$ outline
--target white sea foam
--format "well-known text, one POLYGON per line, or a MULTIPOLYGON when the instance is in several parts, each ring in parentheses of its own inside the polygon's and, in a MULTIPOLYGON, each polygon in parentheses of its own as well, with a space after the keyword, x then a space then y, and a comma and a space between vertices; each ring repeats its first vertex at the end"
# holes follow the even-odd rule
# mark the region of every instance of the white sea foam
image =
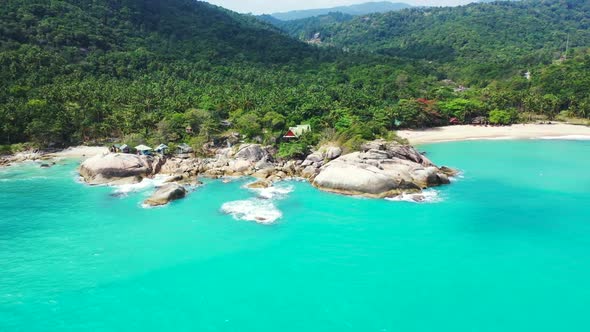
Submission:
POLYGON ((18 177, 10 178, 0 179, 0 182, 12 182, 33 181, 44 180, 49 179, 49 177, 43 176, 29 176, 27 177, 18 177))
POLYGON ((498 137, 477 137, 467 138, 464 140, 469 141, 477 141, 484 140, 488 141, 503 140, 513 140, 518 138, 514 136, 500 136, 498 137))
POLYGON ((586 135, 566 135, 562 136, 550 136, 540 137, 540 139, 547 140, 590 140, 590 136, 586 135))
POLYGON ((254 189, 249 189, 257 193, 260 198, 267 199, 282 199, 286 198, 288 194, 294 190, 294 186, 285 184, 277 184, 268 188, 254 189))
POLYGON ((138 192, 142 192, 149 189, 152 189, 163 184, 167 177, 162 175, 158 175, 151 179, 147 178, 140 182, 135 184, 114 185, 111 187, 115 188, 114 195, 119 196, 126 196, 132 193, 138 192))
POLYGON ((249 199, 247 200, 243 200, 228 202, 222 205, 221 211, 227 214, 232 215, 235 219, 240 220, 253 221, 262 224, 272 224, 278 219, 282 217, 282 214, 270 200, 254 199, 249 199))
POLYGON ((402 193, 401 195, 391 198, 387 198, 387 200, 394 201, 401 201, 415 203, 435 203, 443 201, 440 196, 438 191, 432 189, 428 189, 420 193, 402 193))
POLYGON ((465 178, 465 176, 463 172, 459 171, 457 174, 451 177, 449 177, 449 180, 452 182, 456 182, 461 180, 465 178))

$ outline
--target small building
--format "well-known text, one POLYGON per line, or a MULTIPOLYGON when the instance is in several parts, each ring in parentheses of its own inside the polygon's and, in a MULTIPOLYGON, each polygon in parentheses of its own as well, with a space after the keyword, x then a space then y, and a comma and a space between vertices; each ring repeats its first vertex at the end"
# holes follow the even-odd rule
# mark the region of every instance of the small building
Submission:
POLYGON ((164 144, 161 144, 155 149, 156 153, 162 154, 166 154, 167 153, 169 148, 168 146, 164 144))
POLYGON ((130 147, 126 144, 124 144, 119 147, 119 152, 124 153, 130 153, 130 147))
POLYGON ((110 152, 113 153, 129 153, 129 149, 128 145, 124 144, 123 145, 119 144, 113 144, 109 149, 110 152))
POLYGON ((188 134, 193 134, 193 129, 190 125, 185 128, 185 132, 188 134))
POLYGON ((524 75, 525 79, 527 80, 531 80, 532 76, 531 72, 529 71, 527 71, 524 75))
POLYGON ((183 143, 177 146, 176 153, 179 154, 188 154, 193 152, 192 146, 191 148, 188 144, 184 143, 183 143))
POLYGON ((151 155, 151 151, 153 151, 153 149, 145 145, 138 145, 140 146, 136 146, 135 149, 139 155, 151 155))
POLYGON ((290 139, 294 139, 298 138, 304 134, 311 131, 311 127, 308 123, 303 125, 299 125, 294 127, 290 127, 283 137, 283 138, 290 139))

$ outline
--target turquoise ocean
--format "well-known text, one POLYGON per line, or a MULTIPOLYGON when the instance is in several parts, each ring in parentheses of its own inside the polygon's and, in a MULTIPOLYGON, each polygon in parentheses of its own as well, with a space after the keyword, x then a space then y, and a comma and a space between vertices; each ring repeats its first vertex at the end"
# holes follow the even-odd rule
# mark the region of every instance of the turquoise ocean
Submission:
POLYGON ((147 209, 140 206, 158 180, 127 187, 89 187, 77 181, 77 161, 65 160, 46 170, 33 163, 0 169, 0 331, 454 331, 590 331, 590 141, 524 140, 520 141, 474 141, 434 144, 421 147, 435 163, 462 169, 462 174, 452 185, 429 191, 428 202, 373 200, 334 195, 318 191, 305 182, 284 182, 272 190, 254 191, 243 188, 248 178, 231 182, 210 181, 191 192, 187 198, 162 208, 147 209), (271 225, 251 221, 257 214, 276 219, 271 225))

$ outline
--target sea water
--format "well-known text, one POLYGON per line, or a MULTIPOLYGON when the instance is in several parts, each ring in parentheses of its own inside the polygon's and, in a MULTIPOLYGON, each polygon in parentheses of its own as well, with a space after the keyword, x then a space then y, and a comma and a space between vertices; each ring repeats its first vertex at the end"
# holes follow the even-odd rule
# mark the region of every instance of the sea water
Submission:
POLYGON ((76 173, 77 161, 62 161, 46 170, 33 162, 0 170, 0 331, 509 331, 590 331, 590 141, 549 140, 545 141, 476 141, 438 144, 421 147, 434 162, 458 168, 463 172, 450 186, 429 190, 424 203, 353 198, 320 192, 304 182, 285 182, 273 189, 254 191, 243 188, 249 180, 207 181, 202 187, 192 188, 187 198, 160 208, 145 209, 142 204, 159 182, 158 178, 134 187, 90 187, 79 182, 76 173))

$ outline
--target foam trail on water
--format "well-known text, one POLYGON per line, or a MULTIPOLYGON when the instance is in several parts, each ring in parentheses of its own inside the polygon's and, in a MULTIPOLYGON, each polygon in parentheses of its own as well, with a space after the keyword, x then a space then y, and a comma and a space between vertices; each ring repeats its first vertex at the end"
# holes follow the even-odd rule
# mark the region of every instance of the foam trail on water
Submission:
POLYGON ((111 187, 115 188, 114 195, 119 196, 126 196, 131 193, 137 192, 141 192, 148 189, 152 189, 163 184, 166 179, 166 176, 161 175, 157 175, 152 179, 147 178, 139 183, 135 184, 115 185, 111 187))
POLYGON ((402 193, 401 195, 391 198, 386 198, 387 200, 392 201, 401 201, 415 203, 435 203, 443 201, 440 196, 438 191, 431 189, 423 191, 422 193, 411 193, 413 194, 406 193, 402 193))
POLYGON ((286 198, 288 194, 294 190, 294 185, 278 184, 267 188, 257 189, 249 189, 257 193, 260 198, 267 199, 282 199, 286 198))
POLYGON ((271 201, 258 199, 250 199, 246 200, 242 200, 229 202, 222 204, 221 210, 225 213, 233 216, 235 219, 240 220, 253 221, 262 224, 271 224, 283 216, 282 214, 271 201))

